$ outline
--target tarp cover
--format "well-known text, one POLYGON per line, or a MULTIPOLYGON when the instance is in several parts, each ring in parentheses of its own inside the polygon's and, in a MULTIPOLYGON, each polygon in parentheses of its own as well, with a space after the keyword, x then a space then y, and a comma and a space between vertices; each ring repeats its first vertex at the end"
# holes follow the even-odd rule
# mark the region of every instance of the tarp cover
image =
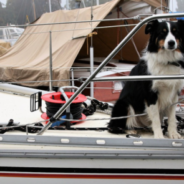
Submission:
MULTIPOLYGON (((22 82, 22 85, 31 86, 48 86, 49 83, 44 80, 49 80, 49 73, 50 67, 49 61, 50 31, 52 31, 52 56, 53 64, 52 62, 53 72, 53 80, 64 80, 69 78, 69 70, 73 63, 85 40, 87 35, 92 31, 90 27, 96 27, 100 22, 96 22, 92 23, 81 23, 40 26, 33 26, 27 27, 23 34, 12 48, 5 54, 0 58, 0 81, 18 82, 22 82), (23 83, 26 81, 34 81, 27 83, 23 83), (78 38, 79 39, 73 39, 71 38, 78 38), (87 29, 83 29, 81 28, 89 28, 87 29), (38 80, 39 82, 33 82, 38 80), (80 30, 76 30, 76 29, 82 29, 80 30), (73 29, 74 31, 70 31, 73 29)), ((87 8, 72 10, 60 10, 55 12, 43 14, 40 19, 35 22, 35 24, 55 23, 60 22, 82 21, 87 20, 91 20, 91 7, 87 8)), ((109 2, 98 6, 93 6, 93 19, 96 20, 100 19, 104 19, 111 10, 120 0, 113 0, 109 2)), ((67 82, 56 81, 52 83, 55 86, 59 86, 66 85, 69 83, 67 82)))

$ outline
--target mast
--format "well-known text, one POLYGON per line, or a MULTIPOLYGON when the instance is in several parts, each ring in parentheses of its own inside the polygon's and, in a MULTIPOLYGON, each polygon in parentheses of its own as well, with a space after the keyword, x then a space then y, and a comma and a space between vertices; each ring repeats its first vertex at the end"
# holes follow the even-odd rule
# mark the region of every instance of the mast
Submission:
POLYGON ((51 1, 52 0, 49 0, 49 11, 52 12, 51 1))
POLYGON ((32 0, 33 9, 34 19, 35 21, 36 19, 36 15, 35 4, 34 0, 32 0))

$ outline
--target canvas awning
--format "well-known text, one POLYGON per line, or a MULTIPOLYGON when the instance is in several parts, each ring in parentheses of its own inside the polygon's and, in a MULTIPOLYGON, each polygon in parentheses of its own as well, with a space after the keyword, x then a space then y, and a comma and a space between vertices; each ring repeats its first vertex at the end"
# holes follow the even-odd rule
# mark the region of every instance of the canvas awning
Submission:
MULTIPOLYGON (((40 82, 22 83, 22 85, 31 86, 48 86, 49 83, 43 80, 49 80, 49 44, 49 32, 52 31, 52 42, 53 74, 53 80, 63 80, 69 78, 69 71, 88 34, 92 31, 91 27, 95 28, 100 22, 95 22, 93 23, 80 23, 39 26, 35 26, 27 27, 23 34, 12 48, 4 55, 0 59, 0 80, 3 81, 15 82, 26 81, 38 81, 40 82), (73 37, 77 38, 79 39, 73 39, 73 37)), ((82 21, 87 20, 91 20, 91 7, 86 8, 71 10, 61 10, 50 13, 46 13, 42 15, 40 19, 35 22, 35 24, 55 23, 60 22, 82 21)), ((103 19, 120 0, 113 0, 107 3, 97 6, 93 6, 93 20, 103 19)), ((67 85, 69 82, 63 82, 57 81, 52 84, 55 86, 67 85)))
MULTIPOLYGON (((17 82, 21 82, 22 85, 29 86, 48 86, 49 82, 44 80, 49 80, 50 62, 49 48, 50 44, 50 31, 52 31, 52 50, 53 80, 66 80, 64 81, 57 81, 53 82, 54 86, 68 85, 69 73, 70 68, 77 56, 80 58, 90 57, 87 54, 87 35, 93 31, 98 26, 108 26, 124 24, 123 21, 111 21, 109 22, 104 22, 61 24, 54 25, 34 26, 27 27, 24 33, 10 50, 0 58, 0 81, 17 82), (25 84, 23 81, 33 81, 25 84)), ((113 0, 98 6, 93 6, 93 20, 97 20, 123 17, 123 15, 119 16, 118 15, 116 4, 121 5, 121 10, 125 11, 131 9, 130 16, 134 16, 144 10, 148 13, 152 11, 151 5, 154 7, 160 7, 160 1, 140 0, 133 0, 129 1, 117 0, 113 0), (135 4, 129 4, 130 9, 124 4, 131 2, 135 4)), ((98 34, 94 38, 95 57, 106 57, 128 33, 133 27, 123 28, 116 27, 111 29, 97 29, 98 34)), ((43 14, 34 24, 40 24, 53 23, 91 20, 91 7, 72 10, 61 10, 50 13, 43 14)), ((120 59, 137 62, 139 59, 134 47, 133 42, 129 41, 126 45, 115 57, 116 59, 120 59)), ((148 38, 148 36, 144 34, 144 28, 141 28, 136 36, 134 36, 134 40, 137 45, 137 49, 139 53, 145 48, 148 38)), ((136 24, 139 22, 135 20, 127 20, 128 24, 136 24)), ((163 6, 166 1, 163 0, 163 6)))

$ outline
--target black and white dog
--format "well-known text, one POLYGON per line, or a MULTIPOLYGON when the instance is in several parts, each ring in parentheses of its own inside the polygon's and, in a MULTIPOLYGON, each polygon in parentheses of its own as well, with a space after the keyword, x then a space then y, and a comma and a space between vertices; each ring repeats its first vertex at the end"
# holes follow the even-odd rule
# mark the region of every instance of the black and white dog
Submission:
MULTIPOLYGON (((151 81, 136 81, 126 82, 126 83, 113 109, 112 113, 112 117, 117 117, 143 113, 148 114, 143 116, 116 120, 111 120, 108 125, 109 131, 112 133, 121 133, 123 129, 134 127, 140 127, 151 126, 153 130, 155 138, 163 138, 163 134, 161 128, 161 121, 166 115, 168 118, 168 134, 170 138, 177 139, 181 137, 177 132, 176 128, 175 107, 174 103, 178 101, 178 96, 183 86, 183 80, 153 80, 151 81)), ((145 55, 141 58, 140 62, 134 67, 130 73, 131 76, 144 75, 173 75, 184 74, 184 21, 180 20, 177 22, 166 22, 168 21, 160 22, 156 20, 148 23, 145 29, 145 34, 150 34, 150 39, 146 51, 145 55)))

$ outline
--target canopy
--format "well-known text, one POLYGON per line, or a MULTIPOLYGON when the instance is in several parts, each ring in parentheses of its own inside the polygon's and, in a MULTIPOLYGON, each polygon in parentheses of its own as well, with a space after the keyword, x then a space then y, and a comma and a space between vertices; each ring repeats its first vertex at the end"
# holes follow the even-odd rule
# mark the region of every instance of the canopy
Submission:
MULTIPOLYGON (((76 23, 38 26, 34 26, 34 24, 40 24, 64 22, 78 21, 91 20, 91 7, 86 8, 71 10, 61 10, 50 13, 45 13, 31 26, 27 27, 23 34, 12 48, 0 58, 0 81, 21 82, 22 85, 31 86, 48 86, 50 66, 50 58, 49 54, 50 50, 50 30, 52 33, 52 54, 53 80, 58 80, 53 82, 54 86, 68 85, 69 73, 70 68, 77 57, 79 58, 90 57, 87 54, 87 43, 84 45, 87 35, 90 33, 98 26, 100 22, 86 23, 76 23), (28 83, 24 83, 25 81, 29 81, 28 83), (65 81, 58 81, 67 79, 65 81)), ((123 38, 130 30, 124 28, 121 33, 119 28, 112 29, 102 29, 97 31, 98 35, 94 37, 95 56, 99 56, 106 57, 112 50, 123 38)), ((112 18, 112 14, 116 19, 118 15, 115 7, 121 0, 114 0, 98 6, 94 6, 92 10, 93 12, 93 20, 100 20, 105 18, 112 18), (114 7, 115 13, 112 12, 114 7)), ((119 52, 116 58, 121 59, 122 55, 127 60, 134 61, 138 61, 138 57, 132 42, 129 42, 123 53, 119 52), (134 54, 130 54, 133 49, 134 54)), ((142 42, 141 46, 138 46, 138 53, 146 46, 147 36, 143 38, 139 36, 134 38, 136 42, 142 42)), ((110 25, 119 25, 120 21, 116 22, 102 22, 99 26, 110 25)), ((152 4, 152 1, 144 0, 143 4, 149 5, 145 2, 152 4)), ((128 23, 138 23, 135 21, 128 21, 128 23)), ((140 4, 140 0, 132 3, 140 4)), ((143 28, 140 33, 144 35, 143 28)))
MULTIPOLYGON (((49 31, 52 31, 52 43, 53 77, 54 80, 69 79, 69 70, 73 63, 85 40, 86 36, 92 31, 90 23, 75 23, 73 24, 66 24, 39 26, 33 26, 27 27, 23 34, 12 48, 4 55, 0 59, 0 80, 3 81, 17 82, 24 81, 40 81, 36 82, 22 83, 22 85, 31 86, 48 86, 48 82, 43 81, 45 80, 49 80, 49 48, 50 44, 49 39, 50 38, 49 31), (81 28, 90 28, 85 30, 81 28), (77 38, 79 39, 73 39, 73 37, 77 38), (77 31, 76 29, 82 29, 77 31), (73 29, 75 31, 70 31, 73 29)), ((35 22, 35 24, 56 23, 61 22, 82 21, 87 20, 91 20, 91 7, 87 7, 89 8, 70 10, 61 10, 50 13, 46 13, 42 15, 40 19, 35 22)), ((93 20, 103 19, 111 10, 118 2, 120 0, 114 0, 107 3, 97 6, 93 6, 93 20)), ((66 82, 57 82, 52 83, 56 86, 66 85, 66 82)), ((92 27, 96 27, 100 22, 96 22, 92 24, 92 27)))
POLYGON ((0 56, 7 52, 7 51, 11 46, 12 45, 8 42, 6 42, 2 40, 0 40, 0 56))

